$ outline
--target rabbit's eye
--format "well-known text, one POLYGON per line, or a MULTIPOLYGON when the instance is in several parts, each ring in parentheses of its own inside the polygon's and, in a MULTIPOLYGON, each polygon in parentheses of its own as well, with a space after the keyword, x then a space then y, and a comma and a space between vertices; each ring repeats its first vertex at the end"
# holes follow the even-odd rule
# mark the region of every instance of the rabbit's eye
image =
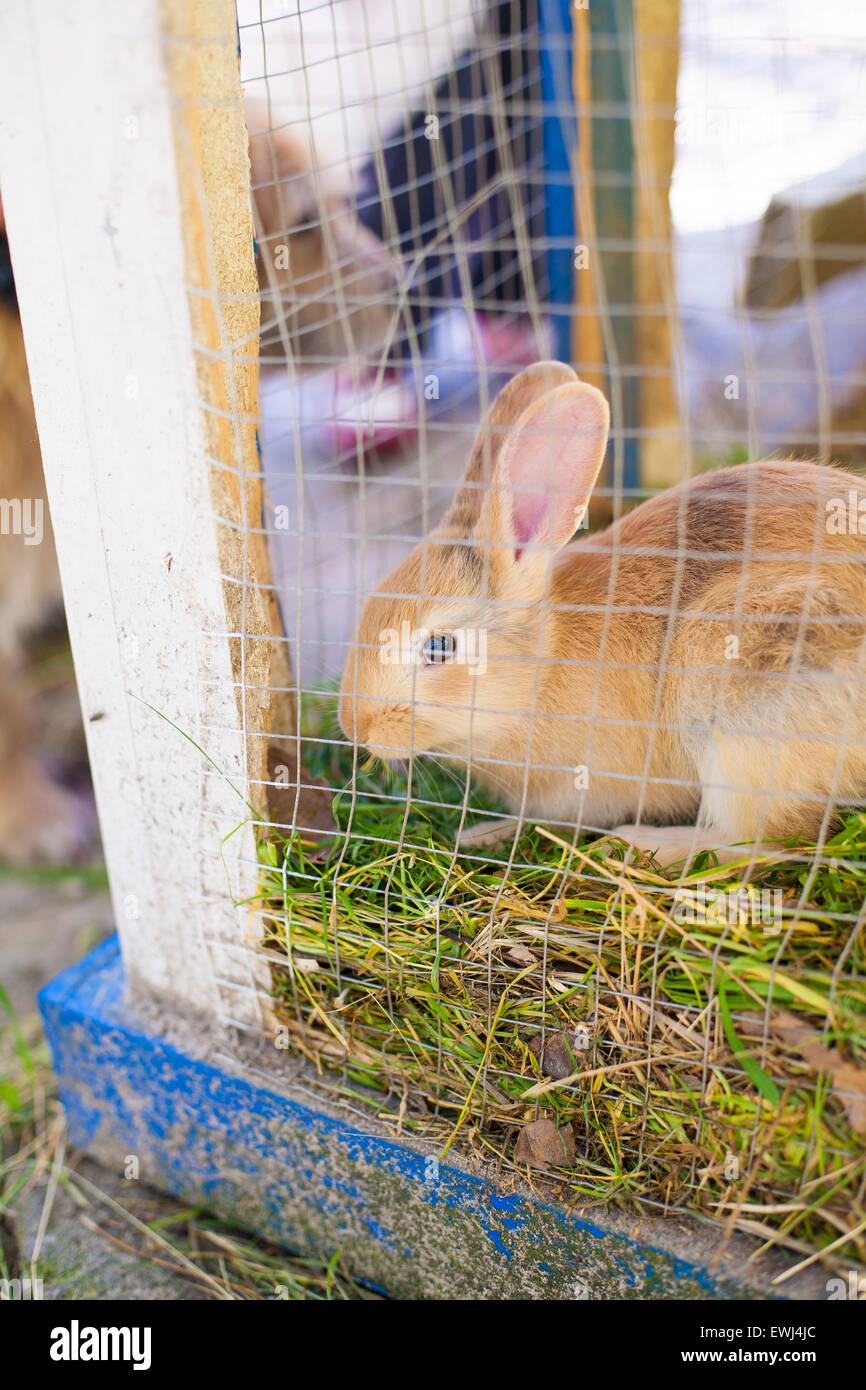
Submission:
POLYGON ((436 664, 442 664, 452 659, 456 651, 456 641, 453 634, 446 633, 444 634, 434 634, 426 640, 422 649, 422 654, 425 664, 431 665, 436 664))

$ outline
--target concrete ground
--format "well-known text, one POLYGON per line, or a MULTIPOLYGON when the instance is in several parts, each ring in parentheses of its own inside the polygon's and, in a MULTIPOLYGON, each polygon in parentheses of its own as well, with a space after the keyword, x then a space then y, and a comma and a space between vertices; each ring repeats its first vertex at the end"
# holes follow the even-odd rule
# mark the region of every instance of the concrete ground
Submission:
POLYGON ((10 876, 0 878, 0 980, 17 1014, 22 1017, 35 1010, 37 991, 59 972, 76 961, 113 930, 111 905, 107 889, 89 887, 85 877, 72 874, 53 883, 10 876))
POLYGON ((42 1179, 23 1197, 12 1200, 12 1240, 16 1241, 21 1278, 28 1276, 30 1256, 38 1240, 36 1270, 43 1281, 42 1294, 46 1300, 92 1300, 101 1301, 200 1300, 209 1297, 209 1291, 197 1278, 183 1278, 171 1253, 155 1245, 138 1225, 174 1217, 180 1208, 168 1198, 140 1184, 130 1184, 86 1158, 72 1159, 75 1178, 104 1193, 105 1201, 95 1197, 90 1206, 82 1209, 78 1183, 68 1190, 60 1185, 52 1195, 48 1176, 42 1179), (48 1223, 40 1240, 40 1229, 48 1202, 48 1223), (115 1201, 123 1213, 112 1206, 115 1201))

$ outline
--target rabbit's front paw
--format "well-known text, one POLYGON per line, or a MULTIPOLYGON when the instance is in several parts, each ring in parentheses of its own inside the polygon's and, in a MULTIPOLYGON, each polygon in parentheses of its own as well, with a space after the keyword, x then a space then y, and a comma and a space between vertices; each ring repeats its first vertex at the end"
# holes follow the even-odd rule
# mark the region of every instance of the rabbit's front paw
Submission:
MULTIPOLYGON (((485 820, 472 827, 466 827, 459 833, 458 842, 461 850, 496 845, 508 838, 512 838, 519 823, 517 817, 509 817, 496 820, 485 820)), ((521 827, 521 834, 526 832, 529 827, 528 823, 524 821, 521 827)))

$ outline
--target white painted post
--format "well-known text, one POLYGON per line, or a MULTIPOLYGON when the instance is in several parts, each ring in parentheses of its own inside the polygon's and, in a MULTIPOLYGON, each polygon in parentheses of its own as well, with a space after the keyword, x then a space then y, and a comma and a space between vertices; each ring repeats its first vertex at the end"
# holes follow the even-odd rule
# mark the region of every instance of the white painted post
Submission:
MULTIPOLYGON (((72 643, 117 924, 130 981, 192 1009, 249 1027, 261 1026, 268 975, 245 939, 254 930, 248 908, 233 906, 256 893, 255 840, 246 800, 256 802, 246 692, 237 700, 239 643, 228 640, 224 538, 237 520, 214 487, 215 463, 238 493, 236 457, 214 458, 214 432, 202 396, 202 356, 214 356, 196 324, 182 186, 198 172, 182 165, 165 6, 154 0, 111 6, 100 0, 5 0, 0 17, 0 178, 72 643), (225 778, 187 740, 200 744, 225 778)), ((212 26, 212 50, 227 73, 235 40, 231 0, 190 0, 189 11, 212 26)), ((244 290, 255 286, 251 224, 229 228, 244 290)), ((219 296, 204 286, 204 300, 227 341, 219 296)), ((252 612, 260 597, 246 570, 240 577, 252 612)), ((243 350, 256 357, 255 334, 243 350)))

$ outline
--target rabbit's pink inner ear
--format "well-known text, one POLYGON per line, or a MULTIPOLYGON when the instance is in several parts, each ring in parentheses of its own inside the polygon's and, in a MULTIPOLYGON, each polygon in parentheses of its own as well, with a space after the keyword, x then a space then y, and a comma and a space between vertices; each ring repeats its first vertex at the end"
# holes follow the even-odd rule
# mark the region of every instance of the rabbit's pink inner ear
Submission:
POLYGON ((547 529, 549 500, 546 495, 534 489, 528 480, 513 478, 512 527, 518 550, 546 533, 547 529))
POLYGON ((564 545, 578 528, 601 465, 607 441, 609 414, 607 403, 601 393, 591 386, 578 383, 562 385, 525 412, 508 447, 505 463, 510 487, 512 529, 518 549, 538 540, 558 547, 564 545))

